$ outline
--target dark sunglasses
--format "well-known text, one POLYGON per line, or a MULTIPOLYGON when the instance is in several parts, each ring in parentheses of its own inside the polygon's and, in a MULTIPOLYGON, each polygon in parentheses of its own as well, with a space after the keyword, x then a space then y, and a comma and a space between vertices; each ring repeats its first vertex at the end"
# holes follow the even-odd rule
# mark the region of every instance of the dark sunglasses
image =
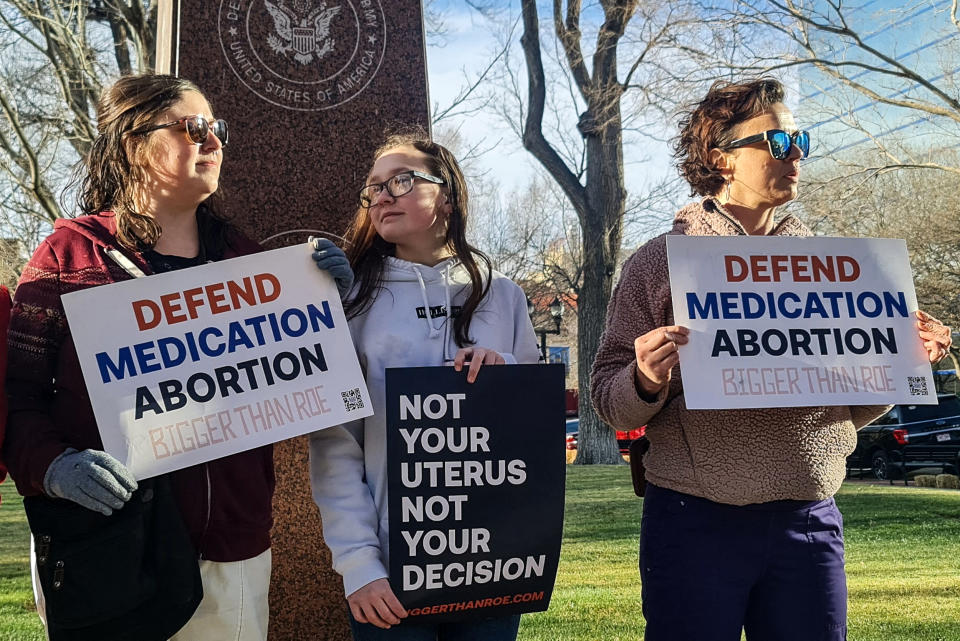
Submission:
POLYGON ((795 144, 801 152, 801 158, 808 158, 810 146, 810 134, 806 131, 798 131, 792 134, 778 129, 772 129, 762 133, 735 140, 724 148, 733 149, 764 141, 768 143, 769 151, 772 157, 778 160, 784 160, 788 158, 795 144))
POLYGON ((369 208, 379 195, 385 189, 391 197, 396 198, 404 195, 412 191, 416 179, 420 179, 437 184, 444 184, 444 180, 440 178, 415 170, 410 170, 398 174, 381 183, 372 183, 365 186, 360 190, 360 201, 362 207, 369 208))
POLYGON ((136 135, 148 133, 160 129, 172 127, 183 124, 188 140, 196 144, 204 144, 211 132, 220 142, 222 146, 227 146, 229 136, 226 120, 218 119, 211 122, 203 115, 192 115, 167 123, 154 125, 131 131, 131 134, 136 135))

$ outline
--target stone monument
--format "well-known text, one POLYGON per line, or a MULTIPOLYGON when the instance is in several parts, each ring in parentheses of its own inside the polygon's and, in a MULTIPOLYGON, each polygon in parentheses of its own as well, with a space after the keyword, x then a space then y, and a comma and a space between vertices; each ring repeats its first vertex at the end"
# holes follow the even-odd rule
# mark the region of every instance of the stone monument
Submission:
MULTIPOLYGON (((388 127, 409 124, 429 125, 429 112, 422 12, 420 0, 159 0, 157 70, 193 80, 209 98, 215 114, 230 123, 230 143, 225 154, 221 183, 226 199, 224 208, 245 232, 271 249, 304 241, 309 234, 341 235, 351 219, 372 153, 388 127)), ((319 516, 310 494, 306 437, 276 444, 277 491, 274 502, 270 640, 348 640, 349 636, 341 578, 330 568, 330 555, 322 540, 319 516)))

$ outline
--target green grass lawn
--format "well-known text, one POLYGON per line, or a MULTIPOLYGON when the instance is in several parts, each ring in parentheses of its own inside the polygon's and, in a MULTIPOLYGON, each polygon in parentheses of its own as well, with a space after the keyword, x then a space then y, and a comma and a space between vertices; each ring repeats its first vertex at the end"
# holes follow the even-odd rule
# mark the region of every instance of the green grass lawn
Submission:
POLYGON ((7 480, 0 488, 4 499, 0 507, 0 641, 41 641, 45 639, 34 605, 29 572, 29 532, 23 510, 21 497, 16 494, 11 481, 7 480))
MULTIPOLYGON (((849 637, 852 641, 954 641, 960 638, 960 491, 846 484, 836 498, 844 515, 850 598, 849 637)), ((643 638, 637 558, 641 503, 633 494, 627 466, 569 466, 563 551, 557 584, 549 611, 523 616, 520 635, 522 641, 612 641, 643 638)), ((4 502, 0 510, 0 641, 42 641, 43 637, 32 603, 27 561, 27 530, 21 504, 9 485, 4 485, 4 502)))
MULTIPOLYGON (((849 638, 853 641, 960 641, 960 492, 954 491, 853 484, 842 487, 836 499, 844 515, 849 595, 849 638)), ((643 625, 637 557, 642 502, 634 496, 627 466, 568 466, 564 543, 557 583, 549 610, 522 618, 520 639, 524 641, 593 640, 613 641, 642 639, 643 625)))

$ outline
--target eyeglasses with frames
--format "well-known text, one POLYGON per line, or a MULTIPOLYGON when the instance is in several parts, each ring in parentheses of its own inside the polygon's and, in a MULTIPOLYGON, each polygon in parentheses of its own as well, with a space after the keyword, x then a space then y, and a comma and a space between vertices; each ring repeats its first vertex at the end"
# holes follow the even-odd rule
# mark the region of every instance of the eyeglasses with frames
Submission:
POLYGON ((206 117, 198 114, 185 117, 171 122, 149 126, 131 131, 132 135, 145 134, 160 129, 172 127, 183 124, 188 140, 196 145, 204 144, 211 132, 220 142, 222 147, 228 145, 228 127, 225 120, 219 119, 208 121, 206 117))
POLYGON ((764 141, 768 142, 768 148, 772 157, 778 160, 786 160, 791 153, 793 145, 797 146, 801 153, 801 159, 808 157, 810 148, 810 135, 808 131, 797 131, 792 134, 778 129, 772 129, 761 133, 738 139, 725 146, 726 149, 733 149, 764 141))
POLYGON ((360 202, 362 207, 368 208, 385 189, 390 196, 395 198, 407 194, 413 189, 416 179, 420 179, 437 184, 445 184, 444 179, 415 170, 410 170, 398 174, 381 183, 372 183, 365 186, 360 190, 360 202))

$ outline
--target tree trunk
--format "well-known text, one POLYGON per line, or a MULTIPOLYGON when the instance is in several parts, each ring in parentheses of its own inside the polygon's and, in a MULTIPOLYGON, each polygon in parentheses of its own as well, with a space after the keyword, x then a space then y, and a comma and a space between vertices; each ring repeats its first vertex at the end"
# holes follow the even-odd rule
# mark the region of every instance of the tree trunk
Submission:
POLYGON ((601 1, 606 18, 598 35, 592 78, 585 65, 579 43, 580 2, 570 2, 566 22, 561 15, 561 1, 554 2, 555 32, 563 45, 567 61, 587 108, 581 116, 577 127, 584 139, 586 148, 586 184, 568 167, 543 134, 542 121, 546 102, 544 73, 540 49, 536 0, 522 0, 524 32, 521 41, 527 65, 529 105, 523 131, 523 144, 548 171, 564 192, 577 212, 582 232, 583 254, 583 281, 578 298, 578 375, 580 421, 576 462, 582 464, 623 463, 617 447, 614 431, 600 421, 590 402, 590 371, 602 335, 620 241, 625 204, 625 191, 623 183, 622 128, 619 103, 624 91, 617 78, 617 43, 636 6, 635 0, 624 2, 601 1))
MULTIPOLYGON (((602 111, 604 123, 595 130, 584 130, 587 148, 587 172, 586 197, 588 209, 581 217, 584 248, 584 278, 578 305, 578 341, 579 359, 582 364, 592 363, 597 352, 604 327, 607 306, 611 295, 616 256, 620 246, 625 202, 622 155, 622 130, 619 114, 619 98, 613 104, 607 103, 602 111)), ((601 421, 594 410, 590 398, 590 366, 581 366, 578 375, 580 393, 578 451, 576 462, 581 464, 622 463, 613 429, 601 421)))
POLYGON ((613 429, 601 421, 594 410, 590 397, 590 375, 592 363, 597 351, 604 327, 607 304, 610 296, 612 280, 612 272, 605 257, 607 253, 603 230, 604 226, 601 211, 587 214, 583 233, 584 253, 584 282, 578 302, 578 350, 580 365, 578 372, 579 398, 579 426, 577 464, 616 464, 624 462, 618 449, 613 429))

